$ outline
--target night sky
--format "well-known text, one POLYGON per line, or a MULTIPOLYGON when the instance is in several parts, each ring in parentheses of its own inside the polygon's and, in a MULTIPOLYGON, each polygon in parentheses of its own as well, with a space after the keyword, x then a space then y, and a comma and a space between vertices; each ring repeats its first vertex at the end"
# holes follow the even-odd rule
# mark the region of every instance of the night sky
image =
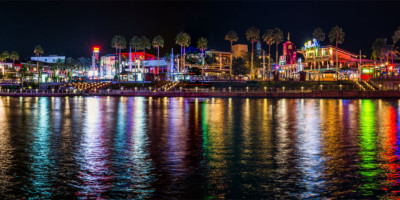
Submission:
MULTIPOLYGON (((286 39, 288 31, 291 35, 291 39, 299 49, 308 40, 312 38, 312 33, 315 28, 321 27, 327 35, 333 26, 339 25, 346 34, 344 44, 339 46, 349 51, 356 53, 361 49, 370 55, 372 42, 378 37, 386 37, 391 43, 391 37, 395 29, 400 26, 400 2, 393 1, 389 2, 359 1, 352 2, 336 1, 312 2, 292 1, 277 2, 273 1, 232 2, 224 1, 170 1, 166 2, 154 1, 129 1, 119 2, 103 1, 99 2, 93 1, 80 2, 76 1, 61 1, 54 2, 39 1, 19 2, 0 2, 0 50, 17 51, 23 57, 33 56, 33 47, 39 43, 45 50, 45 55, 54 54, 76 57, 91 55, 91 47, 96 44, 102 48, 102 54, 113 53, 110 42, 113 36, 117 34, 124 35, 129 43, 133 35, 146 36, 150 39, 159 34, 165 38, 165 48, 160 51, 162 56, 173 47, 176 53, 180 48, 174 44, 175 35, 181 31, 187 32, 192 38, 191 46, 196 46, 197 39, 202 36, 208 39, 209 48, 220 50, 229 50, 229 43, 223 39, 228 30, 236 30, 239 35, 239 43, 247 43, 245 36, 245 30, 251 26, 259 28, 262 34, 268 29, 277 27, 283 30, 286 39)), ((323 45, 330 44, 327 37, 323 45)), ((157 53, 154 49, 149 53, 157 53)))

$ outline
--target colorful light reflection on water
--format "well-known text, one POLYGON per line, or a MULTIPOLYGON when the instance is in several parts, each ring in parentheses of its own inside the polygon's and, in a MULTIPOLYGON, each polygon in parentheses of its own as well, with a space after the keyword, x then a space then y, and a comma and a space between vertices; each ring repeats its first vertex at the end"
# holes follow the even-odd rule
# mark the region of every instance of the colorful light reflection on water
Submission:
POLYGON ((224 198, 248 198, 252 199, 267 198, 367 198, 388 198, 395 199, 400 197, 400 151, 399 147, 400 101, 394 100, 291 99, 179 98, 107 97, 37 98, 22 98, 0 97, 0 197, 18 199, 26 197, 50 199, 99 198, 157 199, 224 198))

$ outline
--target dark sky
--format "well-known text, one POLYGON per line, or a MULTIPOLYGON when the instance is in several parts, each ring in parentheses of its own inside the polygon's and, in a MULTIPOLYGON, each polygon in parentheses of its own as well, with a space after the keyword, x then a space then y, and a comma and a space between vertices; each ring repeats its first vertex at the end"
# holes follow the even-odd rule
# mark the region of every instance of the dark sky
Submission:
MULTIPOLYGON (((278 27, 283 30, 286 39, 287 32, 291 32, 291 40, 299 47, 312 37, 312 33, 315 28, 321 27, 327 35, 332 27, 336 25, 341 26, 346 34, 344 43, 341 47, 357 54, 360 48, 369 55, 372 42, 378 37, 386 37, 390 39, 395 29, 400 26, 400 2, 362 1, 326 1, 322 2, 298 1, 254 1, 250 2, 238 1, 231 2, 227 1, 169 1, 165 2, 157 1, 127 1, 119 2, 103 1, 99 2, 93 1, 80 2, 76 1, 66 1, 48 2, 44 1, 14 2, 6 2, 0 1, 0 50, 17 51, 23 57, 32 56, 34 46, 39 44, 45 49, 45 55, 54 54, 76 57, 91 55, 91 47, 96 44, 102 48, 102 54, 114 52, 109 42, 115 34, 119 34, 125 36, 129 42, 133 35, 144 35, 151 39, 159 34, 165 38, 165 47, 161 52, 162 56, 173 47, 178 52, 178 46, 173 44, 176 34, 181 31, 187 32, 192 38, 192 45, 195 46, 197 39, 202 36, 208 39, 210 49, 229 50, 229 43, 223 39, 227 31, 235 30, 239 33, 240 43, 246 43, 245 32, 248 27, 255 26, 261 30, 261 35, 267 29, 278 27)), ((329 44, 328 38, 321 44, 329 44)), ((155 49, 149 52, 155 53, 155 49)))

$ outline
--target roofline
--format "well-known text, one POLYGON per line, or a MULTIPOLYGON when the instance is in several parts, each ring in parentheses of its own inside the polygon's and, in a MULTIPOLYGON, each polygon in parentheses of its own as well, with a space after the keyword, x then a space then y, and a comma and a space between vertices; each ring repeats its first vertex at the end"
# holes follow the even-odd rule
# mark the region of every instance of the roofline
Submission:
POLYGON ((338 49, 338 51, 342 51, 341 52, 349 54, 355 56, 353 57, 357 56, 357 54, 350 52, 335 46, 331 45, 327 45, 325 46, 321 46, 321 48, 329 48, 338 49))

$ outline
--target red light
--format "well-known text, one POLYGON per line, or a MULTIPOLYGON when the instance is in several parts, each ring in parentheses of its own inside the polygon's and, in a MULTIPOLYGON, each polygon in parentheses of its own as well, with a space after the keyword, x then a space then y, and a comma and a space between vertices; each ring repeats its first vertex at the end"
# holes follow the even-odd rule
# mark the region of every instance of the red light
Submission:
POLYGON ((393 70, 393 66, 391 64, 388 68, 389 70, 393 70))
POLYGON ((100 51, 100 47, 93 47, 93 51, 94 53, 98 53, 100 51))

